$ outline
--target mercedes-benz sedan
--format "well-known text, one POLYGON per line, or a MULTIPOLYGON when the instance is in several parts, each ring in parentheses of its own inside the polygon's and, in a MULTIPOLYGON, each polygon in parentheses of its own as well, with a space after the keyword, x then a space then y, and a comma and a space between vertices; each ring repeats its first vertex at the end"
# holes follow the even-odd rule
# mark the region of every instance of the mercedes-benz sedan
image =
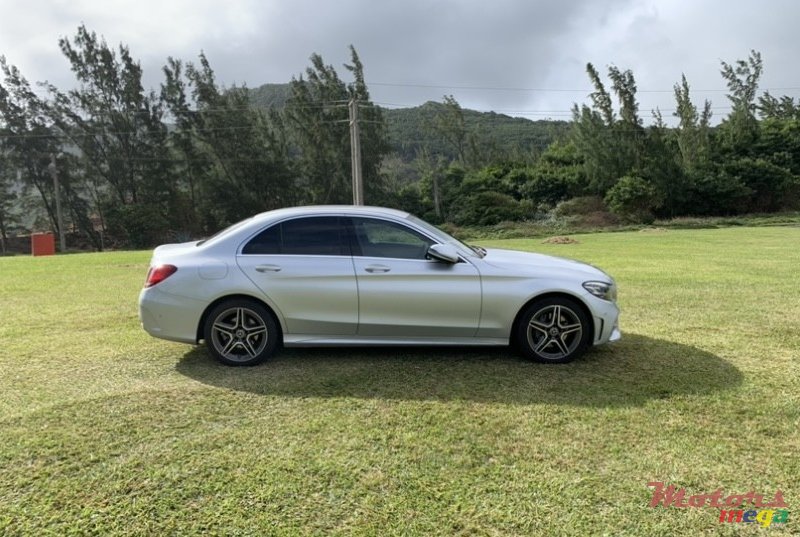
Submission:
POLYGON ((422 220, 401 211, 373 207, 329 206, 289 208, 263 213, 240 222, 203 241, 163 245, 155 249, 139 303, 140 321, 151 336, 192 344, 204 341, 213 357, 228 365, 254 365, 270 357, 280 346, 477 345, 515 345, 524 356, 540 362, 563 363, 580 356, 588 347, 619 339, 615 281, 596 267, 574 261, 539 254, 468 246, 422 220))

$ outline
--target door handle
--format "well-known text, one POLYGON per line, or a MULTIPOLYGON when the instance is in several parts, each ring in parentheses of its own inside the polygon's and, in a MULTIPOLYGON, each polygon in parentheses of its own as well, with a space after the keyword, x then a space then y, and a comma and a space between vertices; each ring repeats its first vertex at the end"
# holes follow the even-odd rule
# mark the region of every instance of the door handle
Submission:
POLYGON ((390 267, 383 265, 370 265, 366 267, 365 266, 365 271, 371 273, 385 273, 391 271, 390 267))
POLYGON ((255 267, 255 271, 262 273, 273 272, 277 272, 281 271, 281 267, 277 265, 259 265, 255 267))

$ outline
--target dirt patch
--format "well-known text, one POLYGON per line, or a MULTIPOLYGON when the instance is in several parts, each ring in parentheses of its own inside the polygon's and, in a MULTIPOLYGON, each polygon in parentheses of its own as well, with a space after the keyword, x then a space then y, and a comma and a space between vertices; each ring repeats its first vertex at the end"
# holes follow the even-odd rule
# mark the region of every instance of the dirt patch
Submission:
POLYGON ((664 233, 668 231, 667 229, 659 227, 653 227, 649 228, 644 228, 638 231, 641 231, 639 232, 654 233, 664 233))
POLYGON ((569 237, 563 236, 555 236, 547 239, 542 242, 544 244, 576 244, 580 242, 575 239, 569 237))

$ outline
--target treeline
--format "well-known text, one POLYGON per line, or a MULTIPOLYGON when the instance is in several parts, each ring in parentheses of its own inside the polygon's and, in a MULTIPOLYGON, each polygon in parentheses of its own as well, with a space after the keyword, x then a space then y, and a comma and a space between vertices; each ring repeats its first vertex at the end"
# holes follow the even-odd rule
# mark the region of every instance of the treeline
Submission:
MULTIPOLYGON (((311 56, 311 65, 275 98, 281 106, 253 107, 251 90, 243 86, 221 87, 203 53, 195 63, 168 57, 159 89, 144 90, 140 65, 125 46, 113 47, 81 25, 74 37, 58 41, 76 77, 76 88, 65 91, 51 85, 32 86, 15 67, 0 56, 0 237, 32 227, 58 231, 53 174, 57 174, 65 224, 96 250, 104 245, 142 247, 203 236, 252 214, 289 205, 347 203, 352 201, 348 101, 358 102, 366 203, 402 208, 436 221, 470 226, 549 217, 556 211, 612 212, 623 220, 646 221, 662 216, 729 214, 797 209, 800 196, 800 107, 790 97, 757 96, 763 61, 755 51, 747 60, 722 65, 722 75, 728 86, 731 111, 718 127, 712 127, 710 103, 698 108, 692 101, 686 79, 675 85, 677 128, 668 128, 657 110, 652 126, 645 126, 639 112, 633 73, 609 68, 610 91, 592 65, 587 69, 594 88, 590 106, 575 106, 569 128, 555 121, 552 140, 536 137, 513 144, 487 140, 482 122, 449 95, 441 103, 420 108, 418 129, 424 133, 392 152, 390 135, 403 137, 403 127, 388 130, 385 111, 372 103, 359 57, 352 47, 348 84, 318 55, 311 56)), ((509 138, 517 127, 512 122, 503 124, 509 138)))
POLYGON ((76 88, 64 91, 52 85, 32 86, 17 69, 0 56, 3 80, 0 84, 0 233, 4 239, 35 213, 43 216, 29 226, 58 232, 52 163, 59 179, 65 226, 78 232, 94 249, 105 245, 142 247, 169 240, 184 240, 208 234, 254 213, 290 205, 348 203, 352 200, 348 101, 359 102, 362 140, 362 170, 367 198, 373 203, 389 203, 382 196, 389 191, 380 166, 388 151, 382 110, 371 103, 359 56, 351 46, 351 62, 345 66, 354 81, 343 83, 335 69, 317 55, 311 56, 311 65, 291 82, 290 94, 283 109, 262 110, 251 106, 246 86, 224 88, 217 83, 212 67, 202 53, 196 63, 169 58, 163 68, 164 79, 158 91, 144 90, 141 69, 126 46, 112 47, 82 25, 72 39, 62 38, 58 43, 76 78, 76 88))
POLYGON ((495 160, 484 167, 472 164, 483 160, 465 128, 464 113, 451 97, 444 100, 445 113, 436 114, 432 129, 439 132, 439 139, 449 144, 458 157, 447 163, 423 152, 419 162, 421 180, 400 190, 401 205, 435 221, 469 225, 488 225, 504 221, 544 219, 560 215, 591 213, 621 221, 647 223, 656 218, 772 212, 800 209, 800 104, 788 96, 776 97, 767 92, 759 96, 758 85, 763 69, 761 55, 754 50, 746 60, 721 64, 721 74, 729 90, 730 112, 718 126, 712 127, 710 101, 699 107, 690 99, 690 87, 685 77, 674 86, 676 128, 669 128, 660 111, 654 110, 652 126, 644 126, 636 95, 637 88, 633 73, 613 66, 608 69, 609 89, 593 64, 586 67, 593 88, 590 105, 573 106, 571 130, 527 163, 518 159, 495 160))

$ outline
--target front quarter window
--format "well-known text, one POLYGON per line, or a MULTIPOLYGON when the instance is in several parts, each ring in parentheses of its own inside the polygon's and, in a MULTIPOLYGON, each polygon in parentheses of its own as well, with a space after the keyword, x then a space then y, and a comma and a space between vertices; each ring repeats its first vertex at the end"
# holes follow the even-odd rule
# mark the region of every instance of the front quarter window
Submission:
POLYGON ((428 233, 436 238, 441 244, 450 244, 456 247, 461 255, 473 257, 483 257, 485 250, 483 251, 483 255, 475 249, 484 250, 478 247, 471 247, 467 245, 431 224, 412 215, 408 215, 407 219, 414 224, 423 229, 428 233))
POLYGON ((353 218, 355 241, 361 256, 403 259, 417 259, 422 260, 426 258, 428 248, 434 241, 412 229, 395 222, 369 218, 353 218))

